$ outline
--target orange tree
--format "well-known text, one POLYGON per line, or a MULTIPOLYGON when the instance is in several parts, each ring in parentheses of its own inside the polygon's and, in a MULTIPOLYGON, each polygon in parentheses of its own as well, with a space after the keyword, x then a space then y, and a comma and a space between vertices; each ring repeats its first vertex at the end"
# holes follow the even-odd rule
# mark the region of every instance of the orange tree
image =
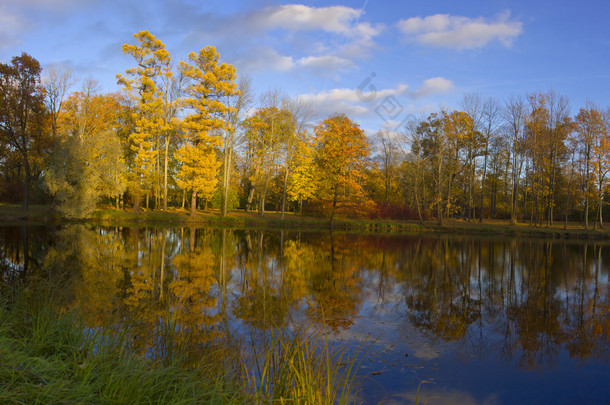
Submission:
POLYGON ((319 180, 319 196, 324 200, 332 200, 331 225, 338 205, 344 206, 356 202, 364 203, 368 202, 363 189, 365 170, 370 164, 369 157, 369 146, 366 136, 359 126, 344 115, 336 115, 321 122, 314 128, 315 138, 314 142, 315 148, 315 163, 319 180))

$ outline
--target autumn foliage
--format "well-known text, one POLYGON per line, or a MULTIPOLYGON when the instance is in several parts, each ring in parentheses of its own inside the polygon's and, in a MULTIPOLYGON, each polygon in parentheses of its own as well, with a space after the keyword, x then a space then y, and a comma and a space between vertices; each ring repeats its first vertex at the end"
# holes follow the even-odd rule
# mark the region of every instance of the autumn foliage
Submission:
POLYGON ((609 214, 610 166, 610 113, 589 102, 572 117, 567 97, 551 91, 512 97, 502 102, 473 93, 465 95, 457 110, 443 109, 403 122, 399 128, 366 134, 350 117, 330 111, 316 118, 313 107, 302 98, 285 96, 278 88, 262 94, 257 104, 249 80, 224 61, 214 46, 205 46, 182 61, 175 61, 163 42, 148 31, 140 31, 121 49, 132 66, 116 77, 120 93, 103 93, 93 78, 78 81, 68 67, 50 65, 44 72, 37 60, 25 53, 0 66, 0 197, 7 202, 21 198, 26 209, 31 199, 50 201, 63 217, 88 217, 100 202, 139 212, 142 206, 148 210, 185 209, 195 215, 199 208, 220 208, 222 215, 235 208, 259 212, 304 213, 328 217, 332 223, 336 216, 413 220, 435 219, 441 225, 446 218, 459 218, 467 221, 503 218, 547 227, 556 222, 580 221, 585 228, 603 227, 603 219, 609 214))

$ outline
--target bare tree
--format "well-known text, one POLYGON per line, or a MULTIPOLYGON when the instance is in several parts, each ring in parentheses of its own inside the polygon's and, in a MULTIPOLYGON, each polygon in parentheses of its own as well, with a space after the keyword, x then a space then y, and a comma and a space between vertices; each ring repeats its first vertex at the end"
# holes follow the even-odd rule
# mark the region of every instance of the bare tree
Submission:
POLYGON ((241 76, 238 85, 238 94, 232 97, 227 101, 227 105, 231 107, 228 113, 228 118, 229 126, 225 133, 224 145, 223 180, 223 192, 222 213, 223 217, 227 215, 228 202, 233 155, 236 141, 235 137, 242 125, 244 117, 253 101, 253 95, 251 87, 251 79, 247 76, 241 76))
POLYGON ((414 181, 413 189, 416 207, 420 224, 423 223, 422 206, 420 192, 423 187, 423 158, 422 135, 419 128, 424 119, 423 117, 418 118, 413 117, 406 124, 401 132, 399 132, 396 145, 403 155, 406 160, 411 160, 412 162, 413 173, 411 175, 414 181))
POLYGON ((511 224, 516 224, 516 210, 517 198, 519 190, 519 184, 525 156, 524 133, 524 123, 527 106, 523 96, 512 96, 506 101, 503 113, 506 127, 506 140, 510 151, 511 167, 511 205, 510 209, 511 215, 511 224))
POLYGON ((482 118, 481 127, 484 144, 484 156, 483 167, 481 176, 480 213, 479 222, 483 222, 484 190, 485 181, 487 173, 487 167, 489 151, 489 144, 497 134, 501 119, 502 110, 498 102, 491 97, 484 100, 482 104, 482 118))
POLYGON ((57 137, 57 123, 63 104, 65 98, 69 90, 76 82, 73 72, 68 65, 58 65, 52 64, 46 67, 46 74, 42 80, 43 86, 45 90, 45 100, 51 119, 51 126, 53 138, 57 137))
POLYGON ((398 148, 399 148, 397 140, 393 133, 387 130, 380 130, 375 134, 375 138, 379 143, 379 149, 384 181, 384 203, 388 203, 392 181, 395 177, 399 158, 398 154, 399 152, 398 148))
POLYGON ((476 160, 482 153, 482 149, 484 145, 482 145, 481 128, 484 112, 484 104, 478 92, 465 94, 460 106, 471 118, 470 122, 471 126, 468 130, 466 141, 467 162, 468 196, 468 209, 466 213, 469 222, 473 216, 474 185, 475 181, 476 160))
POLYGON ((547 226, 553 225, 553 217, 557 184, 557 180, 561 167, 561 163, 565 156, 565 149, 564 142, 571 130, 570 110, 568 97, 559 94, 551 89, 546 95, 548 102, 548 113, 549 121, 548 125, 549 137, 549 150, 548 150, 550 166, 549 192, 547 196, 547 205, 546 209, 547 217, 547 226))

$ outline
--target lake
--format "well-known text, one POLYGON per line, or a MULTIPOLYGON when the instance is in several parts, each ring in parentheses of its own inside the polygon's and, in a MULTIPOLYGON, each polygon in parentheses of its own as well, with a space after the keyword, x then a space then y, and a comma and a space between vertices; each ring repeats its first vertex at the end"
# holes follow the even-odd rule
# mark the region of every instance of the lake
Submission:
POLYGON ((353 352, 364 341, 361 388, 365 403, 401 404, 415 402, 433 404, 510 404, 514 403, 589 404, 610 403, 610 245, 605 241, 538 240, 458 235, 377 234, 284 230, 243 230, 187 227, 104 227, 70 225, 62 226, 0 227, 0 278, 4 283, 48 279, 67 296, 65 307, 81 309, 92 329, 115 317, 128 318, 142 330, 132 345, 149 357, 164 349, 155 332, 164 315, 170 312, 180 327, 189 331, 187 345, 196 345, 225 336, 246 340, 265 331, 297 328, 301 325, 325 329, 331 340, 353 352))

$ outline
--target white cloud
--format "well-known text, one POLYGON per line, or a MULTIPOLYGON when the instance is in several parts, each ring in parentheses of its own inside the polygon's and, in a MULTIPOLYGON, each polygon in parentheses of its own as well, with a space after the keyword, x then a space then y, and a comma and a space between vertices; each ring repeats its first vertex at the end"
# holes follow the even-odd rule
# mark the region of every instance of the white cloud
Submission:
POLYGON ((373 25, 367 22, 358 21, 363 14, 363 10, 342 6, 322 7, 318 8, 297 4, 270 7, 247 15, 246 20, 250 26, 268 31, 276 29, 284 29, 291 32, 306 31, 321 31, 338 35, 343 39, 334 43, 334 54, 349 59, 367 56, 374 44, 374 38, 380 34, 385 27, 381 24, 373 25))
POLYGON ((405 97, 412 100, 450 91, 454 88, 452 81, 441 77, 426 79, 417 90, 410 90, 406 84, 399 84, 396 88, 378 89, 367 82, 362 88, 351 89, 347 88, 337 88, 316 93, 307 93, 300 96, 305 102, 309 102, 318 113, 323 116, 335 113, 342 113, 355 116, 370 116, 377 115, 391 124, 397 119, 404 119, 403 114, 412 113, 417 110, 412 106, 405 107, 400 97, 405 97))
POLYGON ((361 10, 354 9, 349 7, 339 6, 316 8, 298 4, 269 7, 256 13, 252 16, 257 20, 256 24, 268 29, 281 28, 289 30, 320 30, 337 33, 345 35, 352 35, 354 28, 353 23, 361 16, 361 10))
POLYGON ((240 69, 245 69, 253 71, 269 70, 282 71, 288 71, 297 68, 304 68, 322 72, 344 70, 353 68, 354 64, 350 60, 331 55, 323 56, 309 56, 300 58, 295 60, 293 57, 279 54, 276 50, 270 47, 259 47, 248 50, 248 52, 241 54, 240 58, 234 62, 240 69))
POLYGON ((341 88, 324 91, 314 94, 309 93, 303 95, 308 101, 317 102, 333 102, 340 101, 352 103, 361 102, 371 102, 376 99, 379 99, 391 96, 397 96, 405 93, 407 89, 407 85, 401 84, 395 89, 384 89, 375 91, 374 100, 368 100, 366 96, 368 96, 358 89, 341 88))
POLYGON ((297 60, 297 64, 300 66, 313 68, 317 69, 334 70, 332 71, 339 70, 348 69, 354 67, 353 62, 347 59, 335 56, 329 55, 324 56, 310 56, 301 58, 297 60))
POLYGON ((523 31, 523 23, 509 20, 511 14, 507 12, 502 14, 493 20, 487 20, 481 17, 477 18, 472 18, 460 16, 452 16, 448 14, 439 14, 426 17, 415 17, 399 21, 398 28, 409 38, 426 45, 453 48, 459 50, 481 48, 493 41, 497 40, 505 46, 510 46, 513 42, 523 31))
POLYGON ((417 98, 423 97, 434 94, 448 92, 453 88, 453 84, 451 80, 446 79, 442 77, 434 77, 436 78, 431 78, 424 81, 423 84, 416 92, 412 93, 412 97, 417 98))
POLYGON ((242 54, 240 58, 235 63, 239 68, 249 70, 269 70, 286 71, 294 68, 296 64, 292 57, 280 55, 277 51, 269 47, 263 47, 259 48, 252 48, 248 53, 242 54))
POLYGON ((254 55, 251 49, 266 47, 275 50, 271 60, 274 69, 281 67, 285 70, 299 67, 321 70, 325 73, 352 68, 356 59, 367 57, 375 45, 375 39, 384 29, 383 24, 374 24, 360 21, 363 10, 344 6, 320 7, 312 7, 300 4, 290 4, 263 8, 244 13, 225 16, 214 14, 200 15, 198 21, 193 23, 197 28, 188 35, 189 41, 196 43, 213 41, 234 53, 243 62, 245 53, 255 60, 241 66, 249 66, 264 67, 258 62, 263 56, 254 55), (285 58, 281 64, 277 57, 281 54, 290 56, 292 64, 285 58))
POLYGON ((343 113, 352 116, 363 116, 373 114, 378 104, 377 100, 382 100, 392 96, 396 97, 407 93, 407 86, 401 83, 396 89, 389 89, 375 90, 373 94, 368 91, 364 92, 359 89, 338 88, 316 93, 309 93, 301 95, 302 100, 310 103, 318 114, 325 116, 337 113, 343 113))

